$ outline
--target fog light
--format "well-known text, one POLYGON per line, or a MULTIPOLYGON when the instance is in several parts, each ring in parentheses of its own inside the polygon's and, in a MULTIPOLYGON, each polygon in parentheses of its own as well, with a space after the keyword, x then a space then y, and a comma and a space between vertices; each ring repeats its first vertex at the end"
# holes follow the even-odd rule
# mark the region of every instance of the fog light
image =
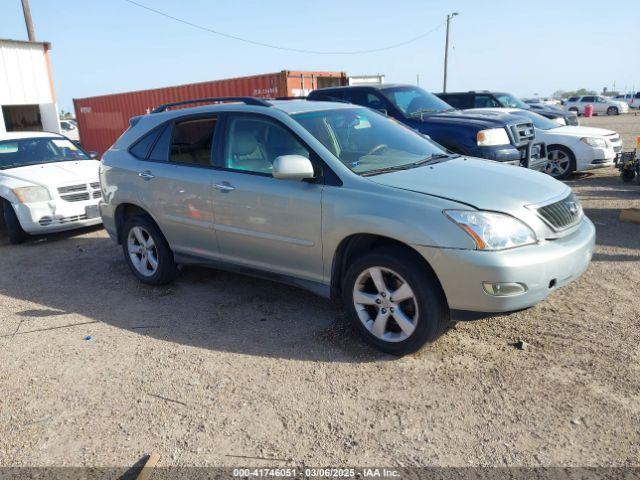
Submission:
POLYGON ((527 288, 525 284, 513 282, 499 282, 495 283, 489 282, 483 282, 483 288, 486 293, 493 296, 512 296, 520 294, 526 292, 527 288))

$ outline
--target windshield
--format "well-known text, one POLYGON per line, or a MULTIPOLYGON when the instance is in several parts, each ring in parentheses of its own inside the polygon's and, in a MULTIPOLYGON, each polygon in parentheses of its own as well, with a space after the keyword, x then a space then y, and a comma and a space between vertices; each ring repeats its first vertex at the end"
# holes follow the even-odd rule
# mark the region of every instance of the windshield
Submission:
POLYGON ((0 170, 25 166, 57 162, 83 160, 90 160, 90 156, 66 138, 52 138, 40 137, 38 138, 29 138, 0 141, 0 170))
POLYGON ((381 91, 387 98, 407 116, 414 116, 426 113, 437 113, 456 110, 451 106, 436 96, 418 87, 413 87, 409 86, 407 87, 386 88, 381 91))
POLYGON ((542 130, 549 130, 561 127, 561 125, 556 122, 534 112, 526 110, 522 110, 517 112, 513 112, 513 115, 516 115, 526 117, 531 120, 535 127, 542 130))
POLYGON ((507 108, 518 108, 526 110, 530 109, 530 106, 519 99, 510 94, 506 93, 497 93, 496 97, 501 106, 507 108))
POLYGON ((300 113, 292 117, 307 130, 344 164, 356 174, 372 174, 381 170, 409 168, 449 157, 443 148, 407 127, 376 112, 362 108, 341 109, 300 113))

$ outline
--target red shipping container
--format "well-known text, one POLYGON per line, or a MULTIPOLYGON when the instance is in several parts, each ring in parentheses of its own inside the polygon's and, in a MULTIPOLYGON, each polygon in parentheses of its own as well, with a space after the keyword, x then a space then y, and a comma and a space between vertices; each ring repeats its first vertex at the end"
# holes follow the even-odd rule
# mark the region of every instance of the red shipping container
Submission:
POLYGON ((102 155, 127 128, 131 117, 148 113, 160 104, 210 97, 250 96, 267 98, 282 97, 296 97, 305 96, 314 89, 347 84, 347 78, 345 72, 285 71, 281 72, 198 83, 77 99, 73 100, 82 146, 89 151, 95 151, 102 155))

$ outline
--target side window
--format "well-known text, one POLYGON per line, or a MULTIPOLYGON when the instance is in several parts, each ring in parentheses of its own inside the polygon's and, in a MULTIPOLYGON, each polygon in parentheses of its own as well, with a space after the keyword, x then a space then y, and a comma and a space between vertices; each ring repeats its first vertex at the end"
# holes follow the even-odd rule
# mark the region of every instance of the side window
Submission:
POLYGON ((582 96, 581 102, 593 102, 595 101, 595 97, 593 96, 584 96, 583 98, 582 96))
POLYGON ((476 95, 474 101, 474 108, 487 108, 502 107, 493 97, 486 95, 476 95))
POLYGON ((192 119, 176 122, 173 131, 170 148, 169 162, 198 166, 211 166, 211 149, 216 120, 215 118, 200 118, 198 119, 192 119))
POLYGON ((132 155, 139 159, 146 159, 150 149, 153 145, 156 140, 163 129, 161 128, 156 128, 138 140, 129 150, 132 155))
POLYGON ((461 109, 472 108, 473 106, 469 100, 469 96, 456 96, 452 95, 450 96, 442 95, 441 99, 453 107, 457 109, 461 109))
POLYGON ((379 110, 387 109, 386 105, 383 99, 374 93, 365 90, 355 89, 345 90, 345 99, 355 104, 367 107, 372 109, 379 110))
POLYGON ((571 97, 566 101, 570 102, 574 102, 578 101, 580 97, 574 96, 572 97, 571 97))
POLYGON ((273 163, 277 157, 284 155, 300 155, 310 158, 310 151, 301 144, 293 134, 275 122, 266 118, 241 116, 230 116, 227 126, 225 142, 226 146, 224 167, 230 169, 271 175, 273 163))

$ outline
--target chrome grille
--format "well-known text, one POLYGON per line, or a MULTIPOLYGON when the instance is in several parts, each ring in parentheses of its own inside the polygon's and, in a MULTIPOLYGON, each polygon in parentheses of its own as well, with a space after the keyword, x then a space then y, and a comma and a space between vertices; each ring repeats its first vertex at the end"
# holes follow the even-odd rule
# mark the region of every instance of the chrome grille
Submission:
POLYGON ((579 223, 583 215, 583 211, 580 203, 575 194, 572 193, 562 200, 538 208, 537 211, 539 216, 556 231, 567 229, 579 223))
POLYGON ((98 199, 102 198, 102 192, 100 191, 94 191, 93 194, 92 198, 94 199, 98 199))
POLYGON ((77 193, 65 195, 61 195, 61 199, 68 202, 74 202, 85 201, 90 200, 91 196, 89 192, 83 192, 81 193, 77 193))
POLYGON ((100 189, 100 182, 92 182, 94 183, 90 183, 90 187, 95 190, 100 189))
POLYGON ((83 191, 87 190, 86 184, 81 184, 79 185, 63 186, 58 188, 58 193, 63 194, 73 192, 83 191))
POLYGON ((575 115, 571 115, 566 117, 567 125, 576 126, 580 125, 579 124, 578 117, 575 115))
POLYGON ((528 122, 526 123, 516 124, 510 126, 511 131, 516 145, 526 144, 530 141, 535 138, 535 131, 532 123, 528 122))
POLYGON ((80 221, 87 220, 87 214, 82 214, 78 215, 66 217, 52 217, 48 216, 42 217, 39 221, 40 226, 46 226, 50 225, 54 223, 63 224, 80 221))

